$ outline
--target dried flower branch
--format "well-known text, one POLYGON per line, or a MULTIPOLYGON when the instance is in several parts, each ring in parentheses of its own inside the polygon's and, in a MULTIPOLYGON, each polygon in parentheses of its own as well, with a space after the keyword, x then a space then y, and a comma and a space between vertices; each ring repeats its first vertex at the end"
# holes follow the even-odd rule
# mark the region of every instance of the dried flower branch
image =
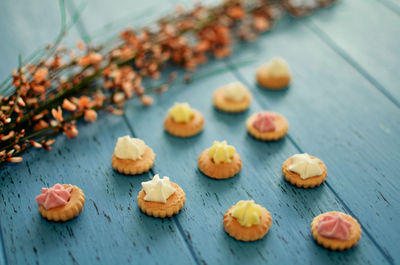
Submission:
MULTIPOLYGON (((148 78, 159 79, 164 68, 171 64, 178 65, 189 71, 195 71, 198 65, 207 62, 208 57, 223 58, 231 54, 232 44, 235 39, 251 41, 263 32, 270 30, 279 18, 287 11, 294 16, 304 16, 319 8, 333 4, 335 0, 246 0, 229 0, 213 7, 208 7, 199 5, 185 12, 182 8, 177 8, 176 14, 162 17, 153 28, 148 27, 137 31, 128 29, 119 34, 115 39, 105 45, 87 46, 82 42, 78 42, 76 51, 58 45, 70 26, 66 24, 64 11, 61 12, 62 28, 54 44, 48 46, 44 53, 38 53, 42 57, 32 63, 23 63, 21 59, 18 69, 14 70, 11 77, 0 85, 1 92, 0 101, 0 162, 22 162, 21 153, 31 147, 49 149, 54 142, 53 136, 62 132, 69 138, 77 136, 79 132, 75 122, 82 118, 89 123, 97 120, 99 110, 105 110, 114 114, 122 114, 125 101, 136 96, 146 106, 153 104, 153 99, 148 94, 154 92, 160 93, 166 91, 176 77, 175 72, 157 88, 147 89, 143 88, 143 79, 148 78), (5 96, 11 91, 11 95, 5 96)), ((64 0, 59 0, 61 9, 64 10, 64 0)), ((191 77, 186 75, 184 80, 190 81, 191 77)))

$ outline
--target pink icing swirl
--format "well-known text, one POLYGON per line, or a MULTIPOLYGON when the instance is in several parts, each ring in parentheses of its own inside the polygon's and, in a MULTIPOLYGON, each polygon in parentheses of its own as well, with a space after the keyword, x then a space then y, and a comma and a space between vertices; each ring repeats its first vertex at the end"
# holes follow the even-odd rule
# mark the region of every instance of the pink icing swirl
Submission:
POLYGON ((252 125, 259 131, 263 133, 264 132, 274 131, 276 128, 276 127, 274 122, 275 118, 273 114, 267 111, 261 113, 259 113, 256 118, 252 125))
POLYGON ((323 216, 322 218, 318 223, 318 233, 323 236, 326 237, 345 241, 349 238, 350 234, 350 230, 351 224, 338 214, 331 214, 329 215, 323 216))
POLYGON ((42 193, 35 198, 38 205, 41 205, 47 210, 61 206, 63 206, 67 204, 71 196, 72 188, 73 187, 64 188, 64 186, 60 184, 55 184, 53 187, 49 188, 42 188, 42 193))

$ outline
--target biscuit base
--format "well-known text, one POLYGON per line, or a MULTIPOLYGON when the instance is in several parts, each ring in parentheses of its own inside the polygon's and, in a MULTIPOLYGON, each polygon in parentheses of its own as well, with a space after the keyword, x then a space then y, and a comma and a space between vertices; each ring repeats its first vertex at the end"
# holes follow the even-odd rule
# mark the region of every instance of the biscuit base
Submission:
POLYGON ((246 122, 246 126, 248 131, 250 135, 259 140, 266 141, 274 141, 278 140, 282 138, 286 135, 289 128, 289 124, 285 117, 277 113, 273 112, 270 112, 274 115, 275 119, 274 121, 275 127, 276 127, 274 131, 262 132, 258 131, 253 125, 254 121, 256 120, 257 116, 260 113, 256 113, 249 117, 246 122))
POLYGON ((226 99, 224 93, 224 89, 223 87, 216 90, 213 95, 213 101, 214 105, 218 110, 229 113, 238 113, 243 112, 247 110, 251 102, 252 98, 251 92, 247 92, 246 96, 240 101, 235 101, 230 99, 226 99))
POLYGON ((186 123, 180 122, 180 123, 173 121, 173 120, 169 115, 165 118, 164 125, 165 130, 170 134, 177 137, 185 138, 193 136, 199 134, 203 128, 205 123, 203 115, 198 111, 194 109, 194 115, 190 121, 186 123))
POLYGON ((311 230, 313 237, 316 241, 319 244, 326 248, 336 251, 340 251, 344 250, 349 249, 358 243, 361 237, 362 232, 361 227, 357 220, 351 216, 347 214, 340 212, 332 211, 334 212, 328 212, 321 214, 313 219, 311 226, 311 230), (321 218, 329 214, 340 214, 342 218, 343 218, 351 224, 350 231, 350 235, 348 239, 344 241, 336 239, 328 238, 323 236, 318 233, 318 223, 321 218))
MULTIPOLYGON (((301 179, 300 175, 295 172, 289 170, 289 166, 290 166, 292 162, 292 158, 289 158, 283 163, 282 168, 282 172, 285 177, 286 181, 300 188, 313 188, 322 184, 325 180, 327 176, 327 169, 324 163, 320 160, 319 165, 321 169, 322 173, 320 175, 311 177, 306 179, 301 179)), ((313 158, 317 157, 311 156, 309 157, 313 158)))
POLYGON ((185 196, 186 196, 182 188, 178 185, 172 182, 170 182, 173 187, 176 188, 176 192, 167 199, 166 203, 149 201, 145 201, 144 199, 146 192, 142 189, 139 193, 137 197, 138 205, 143 212, 148 215, 153 217, 160 218, 170 217, 174 215, 179 213, 179 212, 183 207, 186 199, 185 196))
POLYGON ((244 241, 253 241, 258 240, 264 237, 268 232, 270 228, 272 221, 271 215, 268 210, 263 207, 258 205, 262 209, 262 213, 260 217, 260 224, 252 225, 251 227, 247 227, 243 226, 238 222, 236 218, 231 215, 231 211, 234 206, 227 210, 223 218, 223 225, 226 231, 229 235, 237 240, 244 241))
POLYGON ((117 171, 122 174, 131 175, 135 175, 142 174, 148 171, 152 168, 155 159, 155 155, 153 151, 150 147, 146 146, 145 150, 142 156, 142 159, 133 160, 129 159, 124 159, 118 158, 114 153, 111 160, 113 168, 117 171))
POLYGON ((61 221, 65 222, 79 215, 80 212, 82 212, 85 201, 85 196, 82 190, 76 186, 68 184, 63 184, 64 188, 72 187, 71 196, 67 204, 66 205, 53 208, 47 210, 41 205, 39 205, 39 212, 41 213, 42 217, 50 221, 57 221, 55 222, 61 221))
POLYGON ((291 79, 290 75, 276 77, 269 75, 263 71, 259 70, 256 76, 258 84, 262 87, 266 89, 277 90, 281 90, 286 88, 289 86, 291 79))
POLYGON ((218 179, 225 179, 230 178, 234 176, 241 170, 242 166, 242 161, 239 155, 235 153, 230 163, 222 163, 218 164, 214 163, 212 159, 208 155, 209 149, 205 149, 200 155, 198 159, 198 166, 201 172, 207 176, 211 178, 218 179))

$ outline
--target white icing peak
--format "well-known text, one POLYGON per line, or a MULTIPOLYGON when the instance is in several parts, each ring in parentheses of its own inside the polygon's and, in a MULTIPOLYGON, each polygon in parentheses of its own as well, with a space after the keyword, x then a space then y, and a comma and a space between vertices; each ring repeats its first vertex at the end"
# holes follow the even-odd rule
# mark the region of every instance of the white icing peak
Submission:
POLYGON ((272 76, 277 77, 290 75, 289 68, 288 64, 283 59, 278 57, 275 57, 271 59, 265 67, 268 72, 269 75, 272 76))
POLYGON ((174 193, 176 192, 176 188, 175 188, 170 184, 169 177, 164 176, 163 179, 160 179, 158 174, 156 174, 151 181, 143 182, 141 183, 144 190, 146 194, 143 200, 147 201, 160 202, 165 203, 170 196, 174 193))
POLYGON ((306 153, 302 154, 297 154, 291 157, 292 158, 292 162, 289 166, 289 170, 299 174, 302 179, 306 179, 315 176, 321 175, 322 171, 319 164, 320 160, 316 158, 312 158, 306 153))
POLYGON ((248 88, 240 82, 234 82, 227 85, 223 88, 224 90, 224 96, 227 100, 228 99, 236 101, 241 101, 244 99, 248 92, 248 88))
POLYGON ((121 159, 130 159, 134 160, 141 159, 146 147, 145 142, 137 138, 132 138, 127 135, 128 136, 120 137, 118 139, 114 151, 115 156, 116 156, 121 159))

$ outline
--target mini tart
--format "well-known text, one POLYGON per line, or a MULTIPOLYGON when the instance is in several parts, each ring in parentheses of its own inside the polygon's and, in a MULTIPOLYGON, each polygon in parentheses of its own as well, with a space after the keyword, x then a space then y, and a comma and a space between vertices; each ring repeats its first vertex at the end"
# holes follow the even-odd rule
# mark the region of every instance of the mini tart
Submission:
POLYGON ((257 70, 256 77, 257 81, 260 86, 266 89, 279 90, 287 88, 290 84, 291 78, 290 74, 284 76, 274 77, 276 76, 271 76, 266 69, 263 68, 266 66, 262 66, 257 70))
POLYGON ((236 175, 242 168, 242 161, 239 154, 235 153, 232 158, 230 163, 222 163, 218 164, 214 163, 213 159, 208 156, 209 149, 205 149, 200 155, 198 159, 198 166, 201 172, 207 176, 211 178, 218 179, 225 179, 230 178, 236 175))
POLYGON ((154 163, 155 157, 153 150, 149 147, 147 145, 141 159, 134 160, 128 159, 124 159, 118 158, 114 153, 111 160, 113 168, 121 174, 132 175, 142 174, 150 170, 154 163))
POLYGON ((250 135, 259 140, 266 141, 274 141, 278 140, 282 138, 286 135, 289 128, 289 124, 285 117, 279 114, 274 112, 269 112, 275 116, 274 124, 276 128, 274 131, 261 132, 256 128, 252 125, 257 118, 258 113, 256 113, 252 115, 247 119, 246 124, 247 129, 250 135))
POLYGON ((47 210, 41 205, 39 205, 39 211, 43 217, 50 221, 57 221, 55 222, 61 221, 65 222, 79 215, 80 211, 81 213, 85 202, 85 196, 82 190, 76 186, 68 184, 62 184, 65 188, 72 187, 71 196, 67 204, 66 205, 53 208, 47 210))
POLYGON ((362 232, 361 227, 357 220, 351 216, 347 214, 340 212, 332 211, 334 212, 328 212, 321 214, 314 218, 311 224, 311 230, 313 237, 317 242, 319 244, 326 248, 336 251, 340 251, 344 250, 349 249, 358 243, 361 237, 362 232), (350 230, 350 234, 349 238, 345 241, 331 238, 324 237, 318 233, 318 224, 320 220, 326 215, 330 215, 333 214, 338 214, 347 221, 351 224, 350 230))
POLYGON ((167 200, 166 203, 149 201, 145 201, 144 198, 146 196, 146 192, 142 189, 139 193, 137 197, 138 205, 142 211, 146 214, 157 218, 161 218, 170 217, 178 213, 183 207, 186 199, 185 196, 186 196, 182 188, 178 185, 172 182, 169 183, 175 188, 176 188, 176 192, 171 195, 167 200))
MULTIPOLYGON (((289 170, 289 166, 290 166, 292 162, 292 158, 290 157, 283 163, 282 168, 282 172, 285 177, 286 181, 300 188, 313 188, 320 185, 325 181, 327 174, 327 169, 324 163, 320 160, 319 163, 320 169, 321 167, 322 174, 305 179, 302 179, 298 173, 289 170)), ((309 157, 313 158, 317 157, 311 156, 309 157)))
POLYGON ((184 138, 193 136, 199 133, 200 133, 204 126, 205 121, 203 116, 199 111, 195 110, 192 111, 194 111, 194 115, 189 122, 186 123, 182 122, 176 122, 168 115, 165 120, 164 123, 165 130, 170 134, 174 136, 184 138))
POLYGON ((251 227, 247 227, 243 226, 238 222, 236 218, 231 215, 231 211, 234 206, 227 210, 223 218, 223 225, 226 231, 229 235, 237 240, 244 241, 253 241, 258 240, 262 238, 266 235, 270 228, 272 220, 271 216, 268 210, 258 204, 262 211, 262 215, 260 217, 260 224, 252 225, 251 227))
POLYGON ((219 110, 224 112, 233 113, 238 113, 247 110, 251 102, 252 98, 251 92, 247 92, 246 96, 240 101, 230 100, 232 99, 226 99, 224 93, 224 87, 221 87, 214 92, 213 97, 214 106, 219 110))

